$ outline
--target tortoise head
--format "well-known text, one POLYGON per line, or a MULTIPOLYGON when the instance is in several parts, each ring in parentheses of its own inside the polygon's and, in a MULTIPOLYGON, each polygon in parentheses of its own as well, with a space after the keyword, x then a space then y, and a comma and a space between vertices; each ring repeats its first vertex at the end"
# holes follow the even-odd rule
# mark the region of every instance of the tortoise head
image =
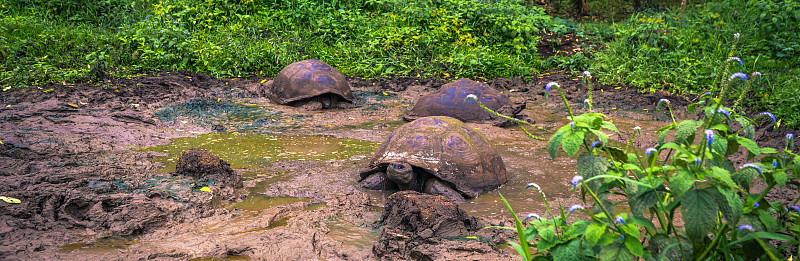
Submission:
POLYGON ((415 183, 415 178, 412 165, 407 162, 403 161, 396 161, 394 162, 390 162, 386 170, 386 174, 388 179, 396 183, 402 189, 407 189, 412 188, 415 183))

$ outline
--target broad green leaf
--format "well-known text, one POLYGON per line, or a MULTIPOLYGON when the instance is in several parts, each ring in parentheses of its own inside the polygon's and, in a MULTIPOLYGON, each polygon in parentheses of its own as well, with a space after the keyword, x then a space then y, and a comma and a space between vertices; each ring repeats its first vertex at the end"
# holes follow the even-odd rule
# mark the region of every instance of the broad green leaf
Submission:
POLYGON ((731 155, 737 152, 739 152, 738 151, 740 147, 738 141, 738 139, 732 139, 728 140, 728 146, 724 155, 727 156, 731 155))
POLYGON ((626 247, 620 243, 616 243, 603 247, 598 257, 600 261, 624 261, 631 260, 635 257, 626 249, 626 247))
POLYGON ((562 138, 562 147, 569 157, 573 157, 577 152, 580 148, 584 141, 584 137, 585 135, 583 131, 577 130, 573 130, 575 131, 570 131, 566 132, 562 138))
POLYGON ((740 116, 736 116, 735 119, 739 122, 742 127, 742 136, 749 139, 753 139, 754 137, 754 133, 755 131, 754 126, 750 120, 740 116))
POLYGON ((732 179, 738 184, 742 186, 748 192, 755 179, 759 174, 757 170, 753 168, 744 168, 739 170, 732 175, 732 179))
POLYGON ((681 212, 683 221, 684 221, 686 233, 693 242, 701 242, 713 229, 718 209, 715 201, 713 195, 704 189, 699 189, 695 188, 685 192, 681 201, 681 212))
POLYGON ((664 144, 666 136, 669 131, 669 129, 664 129, 666 130, 661 131, 658 137, 658 143, 659 145, 664 144))
POLYGON ((601 124, 602 128, 604 128, 616 132, 614 133, 619 133, 619 132, 617 128, 612 122, 604 121, 601 124))
POLYGON ((576 261, 580 261, 588 259, 586 256, 593 256, 594 254, 593 250, 588 246, 584 244, 579 240, 572 240, 567 243, 559 245, 552 250, 553 258, 555 260, 576 261))
POLYGON ((669 235, 658 233, 650 239, 650 247, 652 253, 656 253, 657 260, 678 261, 692 260, 692 246, 687 238, 683 237, 679 237, 680 247, 674 235, 669 235), (684 255, 680 255, 683 251, 684 255))
POLYGON ((594 222, 588 226, 587 227, 584 236, 585 240, 586 240, 590 247, 594 247, 598 243, 605 232, 606 227, 607 227, 605 223, 598 222, 594 222))
POLYGON ((605 149, 610 155, 613 159, 627 164, 628 160, 627 155, 620 149, 616 147, 610 146, 605 146, 605 149))
MULTIPOLYGON (((727 138, 723 137, 716 137, 713 141, 711 147, 712 151, 716 153, 724 156, 728 148, 728 143, 727 138)), ((720 136, 722 135, 717 135, 720 136)))
POLYGON ((777 152, 777 150, 773 148, 769 147, 763 147, 765 148, 760 148, 760 153, 763 154, 776 154, 777 152))
POLYGON ((785 186, 788 179, 788 174, 784 171, 773 171, 772 173, 774 181, 779 185, 781 186, 785 186))
POLYGON ((671 191, 675 196, 676 198, 680 198, 683 194, 691 188, 695 181, 695 177, 689 171, 685 170, 678 170, 673 176, 669 178, 669 187, 671 191))
POLYGON ((648 219, 639 217, 630 217, 628 221, 626 221, 630 224, 631 224, 651 229, 656 229, 655 225, 648 219))
MULTIPOLYGON (((624 224, 617 225, 625 232, 625 233, 631 237, 639 239, 640 231, 638 227, 636 227, 636 225, 628 223, 624 224)), ((623 214, 621 215, 626 215, 624 214, 623 214)))
MULTIPOLYGON (((606 174, 608 167, 608 162, 606 158, 601 156, 593 155, 589 153, 581 153, 577 159, 577 174, 581 176, 586 180, 596 176, 606 174)), ((595 192, 600 185, 601 180, 593 180, 591 181, 586 181, 586 184, 595 192)))
POLYGON ((605 144, 609 143, 608 142, 608 135, 607 135, 601 131, 591 129, 590 131, 594 134, 605 144))
POLYGON ((731 224, 737 224, 743 212, 743 205, 742 201, 734 191, 733 189, 728 189, 717 187, 716 193, 713 193, 714 196, 720 211, 725 219, 731 224))
POLYGON ((790 236, 776 233, 768 232, 757 231, 749 234, 742 237, 738 240, 731 242, 731 244, 734 244, 745 241, 750 240, 757 236, 762 239, 769 239, 783 241, 793 243, 797 243, 797 240, 790 236))
POLYGON ((665 149, 672 149, 677 150, 684 154, 691 155, 692 155, 692 153, 684 147, 678 144, 670 142, 662 145, 658 148, 660 152, 665 149))
POLYGON ((728 188, 732 188, 736 187, 736 185, 732 179, 730 174, 731 173, 726 170, 722 168, 714 166, 713 167, 712 165, 710 174, 714 180, 723 184, 728 188))
POLYGON ((639 188, 628 197, 628 201, 632 212, 635 216, 640 217, 650 208, 654 206, 658 200, 656 196, 656 192, 654 189, 641 186, 637 186, 639 188))
POLYGON ((779 224, 777 220, 769 213, 763 210, 757 210, 757 214, 759 219, 764 225, 768 232, 774 232, 779 229, 779 224))
POLYGON ((619 238, 617 234, 613 233, 604 233, 601 238, 597 243, 598 246, 605 246, 614 242, 619 238))
POLYGON ((517 250, 523 258, 523 260, 531 260, 530 248, 527 241, 525 240, 526 238, 524 234, 524 227, 516 214, 510 205, 507 201, 502 195, 503 194, 498 193, 500 197, 506 206, 512 216, 514 217, 515 225, 518 234, 518 238, 521 239, 519 244, 511 242, 517 250))
POLYGON ((675 132, 675 138, 678 143, 690 144, 693 142, 696 130, 704 123, 701 121, 689 120, 685 120, 678 123, 675 132))
POLYGON ((644 257, 644 251, 642 246, 638 239, 633 237, 626 237, 624 241, 624 243, 629 252, 636 256, 640 257, 644 257))
POLYGON ((540 239, 536 245, 537 251, 546 251, 560 243, 558 236, 556 236, 555 231, 553 227, 548 227, 540 229, 540 239))
POLYGON ((561 143, 562 138, 565 132, 556 132, 551 138, 549 142, 547 147, 549 155, 550 155, 551 159, 555 159, 557 153, 561 143))
MULTIPOLYGON (((760 155, 761 151, 760 147, 758 146, 756 142, 750 139, 742 137, 738 137, 738 143, 742 146, 743 146, 752 154, 756 156, 760 155)), ((748 156, 748 159, 753 158, 750 156, 748 156)))

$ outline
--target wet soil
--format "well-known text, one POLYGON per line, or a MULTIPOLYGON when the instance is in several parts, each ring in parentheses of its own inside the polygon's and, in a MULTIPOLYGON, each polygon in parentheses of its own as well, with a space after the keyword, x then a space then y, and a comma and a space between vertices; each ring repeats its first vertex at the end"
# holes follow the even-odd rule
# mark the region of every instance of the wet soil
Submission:
MULTIPOLYGON (((447 82, 429 79, 348 79, 356 97, 356 109, 315 111, 273 104, 258 95, 266 78, 218 79, 201 74, 178 71, 108 81, 98 85, 49 85, 7 91, 0 94, 0 178, 0 194, 21 199, 21 204, 0 203, 0 259, 109 259, 184 259, 205 258, 292 260, 304 259, 355 260, 378 259, 372 248, 381 237, 380 216, 389 192, 359 190, 355 184, 359 171, 369 163, 369 151, 402 124, 401 117, 418 98, 447 82), (243 189, 230 189, 223 183, 195 179, 162 169, 180 151, 165 148, 174 140, 204 148, 228 162, 235 173, 243 177, 243 189), (234 141, 205 148, 200 141, 229 139, 234 141), (273 145, 281 148, 270 154, 257 154, 273 145), (200 189, 207 186, 212 193, 200 189)), ((570 190, 569 181, 575 173, 574 160, 564 156, 551 161, 546 154, 545 143, 528 139, 518 127, 501 128, 488 124, 468 123, 483 133, 502 155, 508 169, 510 181, 498 189, 520 213, 543 212, 544 206, 537 194, 523 189, 528 182, 538 182, 553 204, 568 205, 581 202, 570 190)), ((594 85, 595 110, 611 117, 623 135, 613 139, 625 143, 634 126, 641 126, 644 135, 634 143, 639 148, 655 146, 654 132, 671 120, 666 112, 653 110, 660 98, 670 99, 677 118, 690 117, 679 113, 692 97, 677 97, 666 93, 644 94, 627 87, 594 85)), ((586 89, 579 78, 553 71, 525 81, 519 78, 489 80, 489 85, 528 105, 524 112, 539 126, 533 133, 545 137, 566 123, 566 110, 553 91, 549 100, 543 98, 545 84, 554 80, 563 86, 573 111, 580 112, 586 89)), ((494 191, 458 206, 485 224, 507 226, 514 224, 494 191)), ((481 251, 470 259, 489 260, 513 260, 513 250, 494 245, 516 237, 509 231, 484 241, 453 239, 446 244, 481 251)), ((792 130, 765 125, 758 128, 756 141, 763 146, 783 147, 783 136, 792 130)), ((455 247, 428 254, 443 259, 464 257, 455 247)), ((796 195, 788 193, 776 195, 784 199, 796 195)), ((744 163, 742 155, 735 164, 744 163)))

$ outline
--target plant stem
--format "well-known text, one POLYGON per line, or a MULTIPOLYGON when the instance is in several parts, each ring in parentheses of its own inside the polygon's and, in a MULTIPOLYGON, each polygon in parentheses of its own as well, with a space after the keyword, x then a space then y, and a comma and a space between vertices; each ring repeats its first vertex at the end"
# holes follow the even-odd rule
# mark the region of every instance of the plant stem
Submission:
MULTIPOLYGON (((612 216, 596 195, 585 183, 585 182, 581 181, 581 184, 583 188, 584 189, 588 192, 593 199, 601 208, 601 209, 605 214, 607 218, 607 219, 611 220, 612 216)), ((617 226, 616 222, 611 221, 613 222, 608 222, 610 223, 614 226, 617 231, 622 234, 624 232, 617 226)))
POLYGON ((714 234, 715 236, 713 240, 704 251, 701 255, 697 258, 694 260, 705 260, 706 257, 715 246, 720 240, 720 239, 724 237, 721 235, 726 232, 728 228, 728 225, 729 224, 725 223, 718 229, 717 233, 714 234))
POLYGON ((774 255, 765 244, 758 236, 754 236, 754 238, 762 248, 763 248, 770 259, 770 260, 775 261, 779 260, 774 255))

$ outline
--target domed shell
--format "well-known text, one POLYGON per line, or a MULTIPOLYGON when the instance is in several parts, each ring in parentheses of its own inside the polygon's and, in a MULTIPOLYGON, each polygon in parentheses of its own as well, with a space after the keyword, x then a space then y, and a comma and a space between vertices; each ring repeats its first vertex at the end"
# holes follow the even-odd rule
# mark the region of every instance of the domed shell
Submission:
MULTIPOLYGON (((424 168, 432 174, 445 182, 453 185, 455 189, 471 198, 476 197, 503 184, 508 180, 505 167, 502 159, 487 141, 483 135, 454 118, 439 116, 433 116, 419 119, 402 126, 383 143, 374 154, 370 164, 371 169, 385 168, 389 162, 398 161, 405 161, 414 166, 424 168)), ((362 172, 362 180, 367 175, 362 172)))
MULTIPOLYGON (((483 83, 461 78, 456 81, 443 85, 437 92, 430 94, 419 99, 410 111, 403 118, 410 121, 421 117, 432 116, 447 116, 455 118, 465 122, 480 122, 492 119, 492 115, 480 107, 475 101, 471 100, 465 101, 466 97, 471 94, 476 95, 483 105, 494 111, 498 111, 501 107, 514 105, 510 99, 505 95, 483 83)), ((512 117, 515 115, 506 115, 512 117)))
POLYGON ((269 99, 274 102, 280 104, 286 104, 305 99, 329 93, 339 96, 348 102, 352 102, 354 98, 350 89, 350 87, 343 74, 329 65, 319 60, 304 60, 290 64, 277 74, 269 88, 269 99))

